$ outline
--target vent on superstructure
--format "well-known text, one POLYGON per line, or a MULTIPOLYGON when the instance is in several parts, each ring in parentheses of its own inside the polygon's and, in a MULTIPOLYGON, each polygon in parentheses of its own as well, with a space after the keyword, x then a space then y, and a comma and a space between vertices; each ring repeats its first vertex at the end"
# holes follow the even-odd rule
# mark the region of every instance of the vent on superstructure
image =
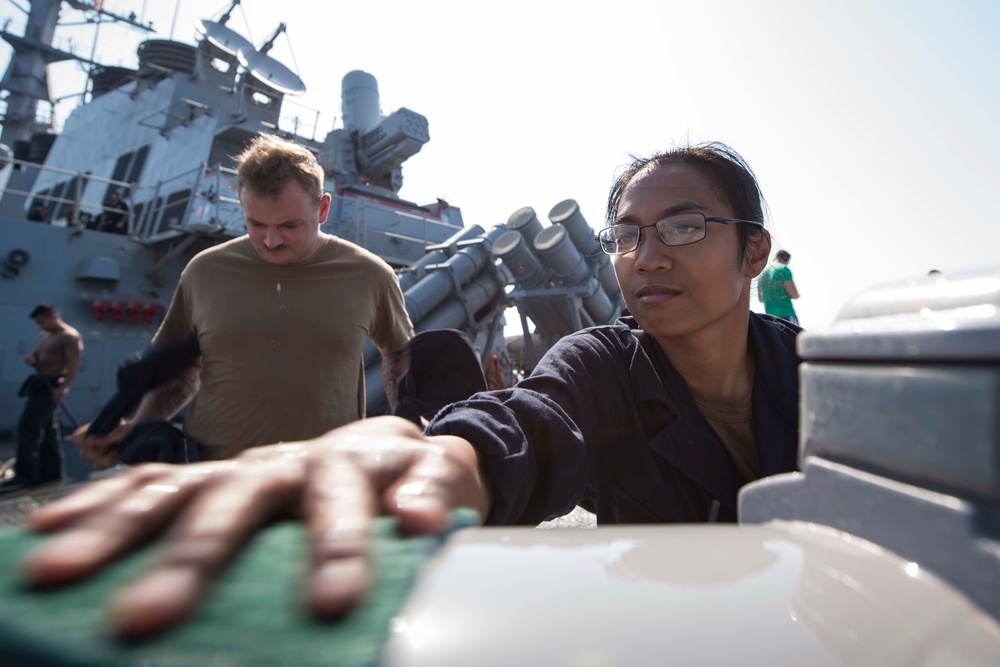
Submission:
POLYGON ((27 140, 15 140, 12 147, 14 159, 20 161, 29 161, 31 154, 31 142, 27 140))
POLYGON ((137 51, 140 66, 138 72, 139 78, 158 78, 174 71, 193 75, 196 65, 197 51, 195 46, 170 40, 148 40, 140 44, 137 51))
POLYGON ((56 135, 45 133, 36 133, 31 136, 30 145, 29 161, 38 164, 43 164, 56 138, 56 135))
POLYGON ((92 83, 92 97, 96 98, 130 81, 134 78, 136 71, 130 68, 114 66, 100 66, 95 68, 91 75, 92 83))

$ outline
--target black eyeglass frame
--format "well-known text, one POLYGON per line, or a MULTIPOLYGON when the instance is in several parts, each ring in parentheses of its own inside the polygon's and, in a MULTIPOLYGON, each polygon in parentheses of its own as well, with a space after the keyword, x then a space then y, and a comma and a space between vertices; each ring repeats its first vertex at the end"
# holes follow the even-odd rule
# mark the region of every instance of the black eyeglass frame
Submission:
MULTIPOLYGON (((696 240, 678 244, 669 244, 662 237, 657 227, 661 221, 678 216, 668 216, 649 225, 636 225, 629 223, 608 226, 600 230, 595 238, 601 247, 602 252, 608 255, 618 255, 627 254, 638 249, 641 238, 641 230, 651 227, 657 228, 657 238, 665 245, 669 247, 679 247, 699 242, 707 236, 707 224, 702 236, 696 240), (636 244, 631 250, 616 252, 609 252, 606 248, 604 242, 601 238, 606 232, 622 226, 636 227, 636 244)), ((693 211, 676 215, 700 215, 706 223, 715 222, 726 224, 747 223, 763 228, 765 224, 761 221, 756 221, 723 217, 707 216, 699 212, 693 211)))

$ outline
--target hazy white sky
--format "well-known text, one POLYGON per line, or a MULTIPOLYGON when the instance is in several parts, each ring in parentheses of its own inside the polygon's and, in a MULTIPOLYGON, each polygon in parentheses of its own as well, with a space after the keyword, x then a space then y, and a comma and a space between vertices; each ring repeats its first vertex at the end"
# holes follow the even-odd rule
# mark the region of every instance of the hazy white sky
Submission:
MULTIPOLYGON (((318 140, 339 123, 341 78, 350 70, 363 69, 378 78, 384 114, 405 106, 428 117, 432 141, 404 165, 403 197, 424 204, 440 197, 461 208, 467 224, 494 225, 522 206, 533 206, 541 219, 561 199, 574 198, 593 227, 602 227, 605 197, 615 172, 633 154, 645 154, 680 143, 719 140, 730 144, 754 166, 770 207, 775 245, 793 253, 791 265, 802 298, 796 303, 803 324, 811 329, 830 323, 848 298, 868 287, 896 279, 1000 265, 1000 168, 1000 2, 944 0, 621 0, 614 2, 508 0, 503 3, 385 0, 377 4, 244 0, 228 24, 259 45, 283 20, 289 27, 269 54, 299 73, 309 90, 285 109, 311 119, 319 110, 318 140)), ((210 0, 105 0, 105 8, 151 19, 161 36, 192 43, 196 18, 217 19, 229 2, 210 0)), ((134 65, 138 33, 107 25, 101 27, 97 56, 110 64, 134 65)), ((78 74, 75 64, 56 65, 53 88, 78 74)), ((76 32, 77 49, 89 52, 92 27, 76 32)), ((17 4, 6 0, 3 11, 20 20, 17 4)), ((56 112, 64 117, 72 107, 65 102, 56 112)))

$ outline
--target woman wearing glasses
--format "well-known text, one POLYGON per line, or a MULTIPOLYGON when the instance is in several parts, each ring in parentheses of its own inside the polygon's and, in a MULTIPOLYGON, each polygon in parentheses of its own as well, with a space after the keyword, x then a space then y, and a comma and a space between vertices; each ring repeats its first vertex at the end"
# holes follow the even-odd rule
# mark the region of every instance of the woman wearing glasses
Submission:
POLYGON ((442 410, 423 432, 402 419, 387 417, 359 421, 313 441, 250 449, 236 461, 180 467, 142 467, 36 512, 34 525, 53 531, 82 516, 83 522, 47 544, 28 561, 28 570, 38 583, 75 581, 128 549, 159 524, 175 522, 165 561, 117 600, 119 629, 126 634, 152 633, 181 619, 195 604, 204 585, 255 528, 285 508, 303 507, 313 540, 308 604, 320 615, 340 614, 357 600, 367 584, 366 528, 373 513, 396 514, 404 530, 421 534, 445 529, 451 507, 470 506, 493 524, 534 524, 564 514, 579 503, 596 512, 599 523, 735 521, 738 489, 751 480, 796 468, 798 401, 795 325, 749 311, 751 283, 766 265, 771 248, 756 178, 740 156, 724 145, 710 144, 674 150, 635 162, 614 182, 608 204, 608 226, 598 234, 603 250, 610 255, 631 317, 565 337, 544 356, 531 376, 513 388, 479 394, 442 410))

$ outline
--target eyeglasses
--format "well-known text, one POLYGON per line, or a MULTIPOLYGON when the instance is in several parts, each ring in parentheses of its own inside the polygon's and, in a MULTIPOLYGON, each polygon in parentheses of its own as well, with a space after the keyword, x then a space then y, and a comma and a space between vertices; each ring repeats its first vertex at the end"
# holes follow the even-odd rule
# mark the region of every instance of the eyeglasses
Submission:
POLYGON ((688 212, 664 218, 653 224, 646 225, 624 224, 616 224, 600 230, 597 237, 603 252, 609 255, 624 254, 631 252, 639 246, 641 230, 654 226, 659 238, 666 246, 680 246, 692 244, 704 239, 707 233, 707 222, 730 224, 743 222, 763 227, 763 222, 721 217, 709 217, 699 212, 688 212))

